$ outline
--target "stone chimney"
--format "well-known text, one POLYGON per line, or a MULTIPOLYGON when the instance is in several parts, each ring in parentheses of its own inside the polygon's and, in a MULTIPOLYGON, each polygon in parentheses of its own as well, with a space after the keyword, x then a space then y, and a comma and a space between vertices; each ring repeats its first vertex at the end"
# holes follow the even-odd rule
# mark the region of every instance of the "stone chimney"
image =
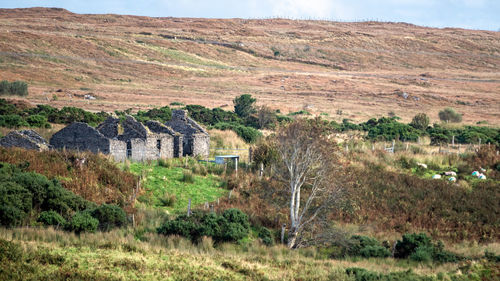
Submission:
POLYGON ((172 113, 172 121, 178 121, 187 122, 187 111, 185 110, 174 110, 172 113))

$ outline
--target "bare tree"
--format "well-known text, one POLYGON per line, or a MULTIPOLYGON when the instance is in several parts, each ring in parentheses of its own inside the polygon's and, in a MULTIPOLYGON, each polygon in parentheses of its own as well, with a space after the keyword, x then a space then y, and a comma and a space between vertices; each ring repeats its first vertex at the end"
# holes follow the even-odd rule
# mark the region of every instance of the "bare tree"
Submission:
POLYGON ((300 247, 303 232, 307 229, 314 229, 315 224, 319 224, 318 220, 325 217, 328 208, 332 207, 340 196, 342 190, 336 179, 339 168, 338 153, 338 146, 325 135, 325 128, 319 119, 309 120, 301 119, 279 129, 275 138, 280 160, 276 168, 276 174, 286 183, 289 194, 289 212, 290 220, 288 240, 288 248, 300 247))

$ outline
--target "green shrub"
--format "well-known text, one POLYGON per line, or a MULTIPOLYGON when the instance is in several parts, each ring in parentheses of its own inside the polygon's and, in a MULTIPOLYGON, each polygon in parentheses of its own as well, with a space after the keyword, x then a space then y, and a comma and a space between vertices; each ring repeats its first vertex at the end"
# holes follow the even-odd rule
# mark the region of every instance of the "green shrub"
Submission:
POLYGON ((413 127, 420 130, 426 130, 429 124, 429 117, 424 113, 420 113, 416 115, 415 115, 412 120, 410 124, 413 127))
POLYGON ((444 250, 444 245, 440 240, 436 243, 432 243, 431 238, 424 233, 414 234, 407 234, 403 235, 402 240, 397 241, 395 251, 395 258, 409 258, 412 260, 423 262, 427 262, 432 260, 436 262, 456 262, 464 259, 461 256, 444 250))
POLYGON ((258 236, 266 246, 271 246, 274 244, 274 240, 271 232, 269 229, 265 227, 262 227, 259 229, 258 236))
POLYGON ((233 241, 237 241, 248 236, 250 228, 247 215, 236 209, 227 209, 221 216, 214 213, 205 213, 197 211, 193 212, 190 216, 182 215, 173 220, 168 220, 157 229, 158 234, 169 235, 179 235, 187 238, 194 242, 199 242, 202 236, 209 236, 213 238, 215 242, 221 242, 225 241, 229 242, 233 241))
POLYGON ((452 108, 445 108, 445 109, 439 112, 438 115, 440 119, 441 120, 447 122, 453 122, 457 123, 462 121, 462 115, 457 112, 452 108))
POLYGON ((23 252, 21 248, 19 245, 9 241, 2 239, 0 239, 0 263, 13 262, 17 262, 21 260, 23 252))
POLYGON ((367 246, 361 249, 359 253, 359 255, 366 258, 373 257, 387 257, 391 256, 391 252, 386 248, 382 246, 376 245, 372 245, 374 246, 367 246))
POLYGON ((27 217, 32 208, 32 197, 31 193, 27 189, 20 185, 13 182, 8 181, 0 183, 0 225, 9 227, 16 226, 20 226, 27 217))
POLYGON ((99 224, 99 220, 91 216, 90 212, 86 211, 82 211, 77 213, 72 217, 67 226, 67 230, 73 231, 78 234, 82 232, 94 232, 96 231, 99 224))
POLYGON ((11 115, 0 115, 0 127, 14 128, 25 127, 29 126, 29 124, 24 120, 23 120, 21 116, 17 115, 11 115))
POLYGON ((431 238, 424 233, 420 233, 418 234, 415 233, 411 234, 403 234, 402 240, 398 240, 395 247, 395 258, 407 258, 416 251, 417 248, 432 248, 431 238))
POLYGON ((26 117, 26 122, 30 125, 28 126, 40 128, 50 127, 50 123, 49 125, 48 122, 47 117, 42 115, 37 114, 26 117))
POLYGON ((354 235, 349 239, 348 244, 347 254, 351 256, 374 257, 388 257, 391 253, 385 248, 374 238, 366 236, 354 235))
POLYGON ((96 218, 99 222, 98 228, 102 231, 108 231, 113 228, 120 227, 126 225, 126 214, 124 210, 118 206, 109 204, 103 204, 98 207, 91 212, 92 217, 96 218))
POLYGON ((0 82, 0 95, 10 95, 27 96, 28 94, 28 85, 26 82, 20 81, 16 81, 9 83, 8 81, 4 80, 0 82))
POLYGON ((41 212, 39 216, 37 221, 42 223, 47 226, 65 227, 66 223, 66 221, 61 215, 54 211, 43 211, 45 212, 41 212))
POLYGON ((430 262, 432 259, 432 255, 433 249, 432 247, 428 247, 422 246, 417 248, 416 248, 414 252, 409 255, 409 258, 412 260, 419 262, 430 262))

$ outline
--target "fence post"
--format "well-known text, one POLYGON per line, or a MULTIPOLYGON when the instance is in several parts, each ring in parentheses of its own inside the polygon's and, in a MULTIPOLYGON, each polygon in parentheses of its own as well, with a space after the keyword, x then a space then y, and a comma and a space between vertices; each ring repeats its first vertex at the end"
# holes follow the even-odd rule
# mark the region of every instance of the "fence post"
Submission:
POLYGON ((250 147, 249 150, 249 158, 248 163, 251 163, 252 161, 253 154, 252 156, 253 152, 252 147, 250 147))
POLYGON ((282 225, 281 234, 281 244, 284 244, 284 238, 286 226, 286 224, 284 224, 282 225))
POLYGON ((261 178, 262 178, 264 170, 264 166, 263 163, 260 163, 259 176, 261 178))
POLYGON ((455 144, 455 137, 453 134, 452 139, 452 146, 456 145, 455 144))
POLYGON ((188 201, 187 216, 189 217, 191 214, 191 199, 190 197, 188 201))

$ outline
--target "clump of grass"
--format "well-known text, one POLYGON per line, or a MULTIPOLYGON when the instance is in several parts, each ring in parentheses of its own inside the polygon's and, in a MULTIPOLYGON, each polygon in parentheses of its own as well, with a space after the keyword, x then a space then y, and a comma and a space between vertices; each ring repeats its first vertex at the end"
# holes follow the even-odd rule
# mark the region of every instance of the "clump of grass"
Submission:
POLYGON ((194 181, 194 176, 192 172, 193 171, 186 170, 184 171, 183 172, 182 181, 186 183, 193 183, 194 181))
POLYGON ((217 164, 213 164, 211 165, 207 165, 207 169, 208 173, 218 175, 222 175, 224 172, 224 166, 222 165, 217 164))
POLYGON ((167 207, 173 207, 177 199, 175 195, 176 194, 173 194, 165 193, 164 196, 159 198, 159 202, 160 206, 167 207))
POLYGON ((196 164, 191 167, 191 171, 195 174, 202 175, 202 176, 206 176, 208 172, 206 167, 204 165, 196 164))
POLYGON ((166 168, 170 168, 171 166, 171 162, 164 159, 159 159, 157 165, 158 163, 158 166, 166 168))

